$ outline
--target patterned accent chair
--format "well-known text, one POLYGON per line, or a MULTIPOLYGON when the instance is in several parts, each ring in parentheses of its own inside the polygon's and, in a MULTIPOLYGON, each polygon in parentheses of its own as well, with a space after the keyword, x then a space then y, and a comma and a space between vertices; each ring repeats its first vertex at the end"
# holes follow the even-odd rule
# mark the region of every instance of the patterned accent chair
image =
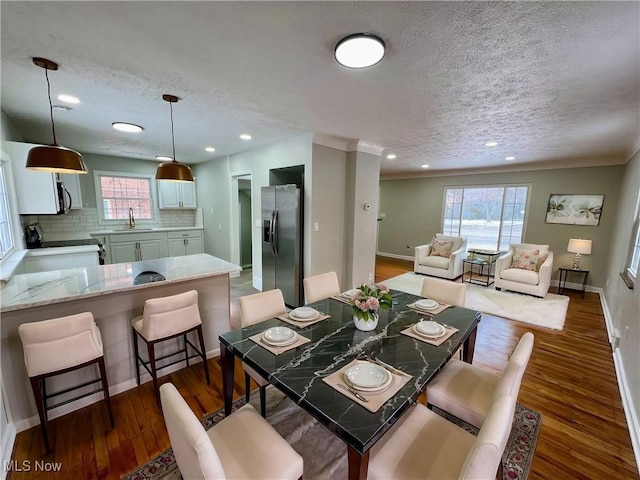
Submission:
POLYGON ((415 247, 414 272, 448 279, 455 279, 463 274, 463 261, 467 254, 467 240, 461 237, 457 237, 440 234, 436 234, 433 240, 428 244, 417 246, 415 247))
POLYGON ((496 290, 504 289, 544 298, 549 290, 553 265, 553 252, 549 251, 549 245, 525 244, 512 244, 506 254, 497 259, 495 269, 495 286, 496 290))

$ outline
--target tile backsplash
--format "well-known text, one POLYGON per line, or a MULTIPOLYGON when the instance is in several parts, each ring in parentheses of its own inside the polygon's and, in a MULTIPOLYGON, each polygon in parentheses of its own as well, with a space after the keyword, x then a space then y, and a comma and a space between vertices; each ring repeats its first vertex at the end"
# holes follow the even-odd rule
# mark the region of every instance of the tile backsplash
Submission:
MULTIPOLYGON (((21 215, 21 222, 23 227, 33 223, 39 223, 45 237, 47 233, 91 232, 124 227, 128 225, 128 220, 122 220, 105 225, 98 222, 98 208, 81 208, 83 209, 72 210, 66 215, 21 215)), ((203 227, 203 221, 202 208, 191 210, 157 210, 155 220, 136 220, 136 226, 149 228, 172 227, 203 227)))

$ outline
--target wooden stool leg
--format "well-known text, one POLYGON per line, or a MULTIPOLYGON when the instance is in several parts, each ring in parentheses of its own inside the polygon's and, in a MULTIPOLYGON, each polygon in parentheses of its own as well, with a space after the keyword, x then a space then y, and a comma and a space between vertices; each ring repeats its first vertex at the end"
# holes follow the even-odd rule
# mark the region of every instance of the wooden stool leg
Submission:
POLYGON ((250 389, 251 379, 248 373, 245 372, 245 402, 248 404, 250 400, 250 389))
POLYGON ((139 355, 138 336, 136 330, 132 326, 132 333, 134 352, 134 356, 136 376, 137 385, 139 386, 140 384, 139 357, 139 355))
POLYGON ((207 359, 203 335, 202 327, 200 324, 197 328, 197 333, 198 335, 201 352, 202 359, 203 361, 206 379, 208 384, 210 385, 210 378, 207 359))
POLYGON ((266 418, 266 384, 265 386, 261 386, 259 391, 260 393, 260 404, 261 414, 263 418, 266 418))
POLYGON ((111 428, 115 427, 114 420, 110 399, 109 389, 106 375, 106 371, 104 357, 100 357, 98 360, 98 363, 100 371, 102 386, 104 395, 104 399, 106 403, 109 416, 110 420, 111 428))
POLYGON ((149 360, 152 376, 156 397, 159 403, 159 390, 157 376, 156 364, 154 344, 153 342, 148 342, 147 345, 149 360))
POLYGON ((42 433, 47 456, 51 453, 48 437, 47 425, 47 421, 45 417, 43 398, 40 383, 40 379, 36 377, 30 377, 30 380, 39 416, 42 433))

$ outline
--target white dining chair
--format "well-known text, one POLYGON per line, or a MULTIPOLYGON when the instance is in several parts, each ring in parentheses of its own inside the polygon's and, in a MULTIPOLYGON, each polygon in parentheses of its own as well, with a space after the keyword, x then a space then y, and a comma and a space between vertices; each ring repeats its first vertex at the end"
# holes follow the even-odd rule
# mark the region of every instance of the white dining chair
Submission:
POLYGON ((477 427, 481 427, 495 398, 505 393, 517 400, 522 378, 533 350, 534 336, 530 331, 522 336, 502 374, 498 375, 468 363, 453 359, 447 363, 444 369, 427 385, 427 404, 441 409, 477 427))
POLYGON ((312 303, 335 296, 339 296, 341 292, 337 275, 335 271, 331 271, 329 272, 308 277, 303 280, 303 284, 305 296, 305 301, 307 304, 312 303))
POLYGON ((183 479, 194 480, 228 479, 241 480, 300 479, 303 473, 303 459, 275 430, 266 420, 261 417, 251 405, 245 405, 207 431, 173 384, 165 383, 160 388, 161 404, 167 430, 178 468, 183 479))
POLYGON ((467 284, 430 277, 424 277, 421 292, 421 296, 435 300, 439 302, 461 307, 465 306, 467 284))
MULTIPOLYGON (((489 411, 485 422, 476 437, 420 404, 414 405, 382 438, 371 450, 368 478, 378 480, 404 480, 408 479, 445 480, 459 479, 466 480, 494 480, 501 469, 501 459, 511 430, 515 407, 515 400, 506 393, 496 398, 489 411)), ((502 478, 501 472, 498 478, 502 478)))
MULTIPOLYGON (((243 328, 275 317, 287 313, 283 295, 280 289, 276 289, 245 296, 239 298, 240 312, 240 321, 243 328)), ((243 368, 245 372, 245 399, 248 404, 250 400, 250 380, 253 379, 259 387, 260 403, 260 408, 262 416, 266 416, 266 387, 270 383, 252 368, 243 361, 243 368)))

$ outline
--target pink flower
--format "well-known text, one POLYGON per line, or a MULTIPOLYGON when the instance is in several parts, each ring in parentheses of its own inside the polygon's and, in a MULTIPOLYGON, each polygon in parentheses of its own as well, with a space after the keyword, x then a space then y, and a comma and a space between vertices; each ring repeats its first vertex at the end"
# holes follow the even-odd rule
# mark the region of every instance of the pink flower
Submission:
POLYGON ((381 292, 383 293, 387 293, 389 292, 389 288, 386 285, 382 284, 378 284, 378 286, 381 292))
POLYGON ((367 307, 370 311, 371 310, 377 311, 379 308, 379 302, 377 298, 373 297, 369 297, 366 301, 367 307))

